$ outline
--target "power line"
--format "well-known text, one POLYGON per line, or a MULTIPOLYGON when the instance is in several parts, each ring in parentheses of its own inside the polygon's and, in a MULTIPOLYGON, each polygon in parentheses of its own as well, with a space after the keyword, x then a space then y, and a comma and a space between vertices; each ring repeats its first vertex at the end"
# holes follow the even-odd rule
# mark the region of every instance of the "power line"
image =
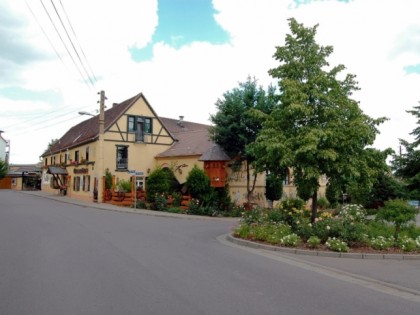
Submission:
POLYGON ((72 32, 80 49, 83 56, 92 75, 95 80, 96 83, 97 81, 97 79, 90 65, 82 47, 78 39, 78 38, 66 11, 63 5, 61 0, 59 1, 66 18, 72 32))
POLYGON ((42 0, 40 0, 41 3, 50 21, 53 26, 63 45, 71 59, 74 65, 78 71, 81 77, 83 82, 90 88, 90 87, 85 80, 84 76, 83 75, 69 50, 62 37, 53 20, 44 4, 42 0))
POLYGON ((50 0, 53 7, 56 13, 65 32, 67 36, 67 37, 71 44, 76 55, 77 56, 82 67, 92 86, 94 86, 94 83, 91 78, 84 65, 84 63, 80 57, 80 56, 68 32, 66 27, 63 22, 59 13, 53 1, 54 0, 50 0))
MULTIPOLYGON (((74 107, 73 109, 70 105, 65 107, 45 113, 40 113, 40 114, 25 120, 17 123, 13 123, 2 127, 6 129, 9 128, 17 129, 16 128, 22 125, 25 126, 30 122, 34 122, 30 125, 32 126, 45 123, 45 119, 54 119, 65 116, 78 111, 86 108, 86 106, 74 107), (57 112, 60 112, 59 115, 55 115, 51 117, 48 117, 57 112), (63 109, 67 109, 66 108, 70 109, 63 113, 63 109), (35 121, 39 119, 43 120, 38 122, 35 121)), ((26 130, 32 128, 30 127, 23 127, 23 130, 26 130)), ((16 113, 15 116, 17 116, 16 113)))
POLYGON ((65 65, 64 61, 61 57, 57 50, 51 41, 49 37, 42 26, 39 22, 35 14, 29 5, 27 1, 28 0, 25 0, 25 3, 27 7, 31 13, 31 14, 40 28, 44 35, 47 39, 49 43, 59 59, 60 59, 63 64, 65 65))

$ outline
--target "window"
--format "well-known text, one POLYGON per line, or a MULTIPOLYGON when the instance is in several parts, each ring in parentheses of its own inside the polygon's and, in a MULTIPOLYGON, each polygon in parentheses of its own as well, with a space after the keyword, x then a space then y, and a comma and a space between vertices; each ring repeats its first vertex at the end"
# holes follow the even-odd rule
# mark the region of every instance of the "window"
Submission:
POLYGON ((79 191, 80 189, 80 178, 79 176, 75 176, 73 182, 73 191, 79 191))
POLYGON ((88 161, 89 161, 89 146, 86 147, 85 158, 86 156, 85 160, 88 161))
POLYGON ((129 116, 128 119, 128 131, 130 132, 134 132, 136 130, 135 121, 135 116, 129 116))
POLYGON ((75 161, 78 162, 79 162, 79 151, 77 151, 79 150, 75 151, 75 161))
POLYGON ((83 178, 83 191, 90 191, 90 175, 84 175, 83 178))
POLYGON ((152 132, 152 119, 150 118, 138 116, 128 116, 128 131, 131 132, 135 133, 136 137, 136 141, 144 141, 144 134, 151 134, 152 132))
POLYGON ((144 118, 144 132, 150 134, 152 133, 152 119, 150 118, 144 118))
POLYGON ((127 170, 128 168, 128 147, 126 146, 121 146, 117 145, 116 148, 116 169, 119 170, 127 170))

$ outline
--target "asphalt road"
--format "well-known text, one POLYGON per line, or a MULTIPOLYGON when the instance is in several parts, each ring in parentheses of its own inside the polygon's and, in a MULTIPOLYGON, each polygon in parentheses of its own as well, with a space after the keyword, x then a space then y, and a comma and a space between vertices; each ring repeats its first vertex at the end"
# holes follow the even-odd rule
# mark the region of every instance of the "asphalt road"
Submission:
MULTIPOLYGON (((274 253, 267 253, 228 244, 220 236, 229 232, 233 226, 232 220, 208 220, 161 217, 107 211, 69 204, 12 191, 0 190, 0 315, 90 314, 280 314, 420 314, 420 294, 415 284, 417 275, 420 283, 420 261, 395 262, 388 272, 396 272, 391 280, 398 279, 398 271, 406 267, 412 270, 414 284, 404 287, 388 286, 366 271, 365 278, 353 277, 351 263, 346 262, 347 274, 340 267, 339 259, 325 261, 325 267, 318 261, 274 253)), ((382 264, 367 268, 382 270, 382 264)))

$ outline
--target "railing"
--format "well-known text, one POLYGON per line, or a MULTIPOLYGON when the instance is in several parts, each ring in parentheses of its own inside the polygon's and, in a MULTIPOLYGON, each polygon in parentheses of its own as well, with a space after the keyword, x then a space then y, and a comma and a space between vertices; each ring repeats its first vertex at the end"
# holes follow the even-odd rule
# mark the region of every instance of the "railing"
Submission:
POLYGON ((117 161, 117 169, 127 169, 128 167, 128 159, 126 158, 122 158, 117 161))

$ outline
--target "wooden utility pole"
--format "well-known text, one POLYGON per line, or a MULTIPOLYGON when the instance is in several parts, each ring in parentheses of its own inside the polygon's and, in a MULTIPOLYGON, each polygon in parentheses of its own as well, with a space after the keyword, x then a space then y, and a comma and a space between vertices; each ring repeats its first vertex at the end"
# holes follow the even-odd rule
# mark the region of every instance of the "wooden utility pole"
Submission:
POLYGON ((105 91, 101 91, 97 94, 100 94, 100 98, 99 102, 100 106, 99 111, 99 129, 98 146, 96 156, 97 154, 97 168, 96 166, 97 173, 98 185, 97 187, 98 191, 98 195, 97 202, 102 204, 103 200, 103 196, 104 188, 103 177, 105 173, 104 168, 104 124, 105 116, 104 118, 105 101, 106 97, 105 96, 105 91))

